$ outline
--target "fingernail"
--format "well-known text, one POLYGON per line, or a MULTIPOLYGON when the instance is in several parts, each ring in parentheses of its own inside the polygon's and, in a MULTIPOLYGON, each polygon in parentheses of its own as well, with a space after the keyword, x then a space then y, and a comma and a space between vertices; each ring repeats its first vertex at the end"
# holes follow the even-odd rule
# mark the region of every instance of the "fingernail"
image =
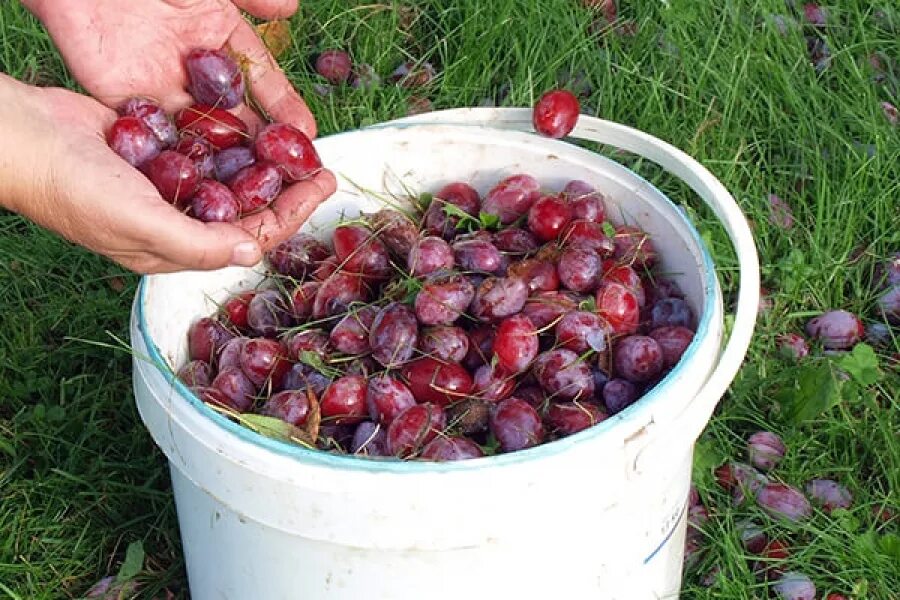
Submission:
POLYGON ((236 245, 233 249, 231 260, 231 266, 244 266, 248 267, 253 266, 258 263, 261 257, 260 249, 257 243, 253 242, 243 242, 236 245))

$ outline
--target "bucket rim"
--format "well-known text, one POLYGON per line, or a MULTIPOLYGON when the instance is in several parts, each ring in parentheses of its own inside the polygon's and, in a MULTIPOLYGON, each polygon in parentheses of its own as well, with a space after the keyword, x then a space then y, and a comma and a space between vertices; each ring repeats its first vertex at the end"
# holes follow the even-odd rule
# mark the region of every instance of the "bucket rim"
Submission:
MULTIPOLYGON (((685 213, 668 196, 639 174, 618 162, 564 140, 541 138, 542 142, 552 146, 565 144, 568 150, 587 154, 594 160, 604 161, 628 172, 670 206, 699 250, 703 272, 703 312, 698 318, 695 335, 679 361, 650 391, 630 406, 587 429, 554 441, 514 452, 458 461, 444 462, 365 457, 335 454, 269 438, 233 421, 204 403, 176 376, 149 333, 144 311, 146 291, 150 275, 142 276, 138 286, 135 309, 138 330, 153 366, 162 372, 179 397, 202 415, 242 441, 292 459, 309 466, 374 473, 414 474, 459 472, 521 464, 558 455, 628 423, 646 424, 643 417, 668 396, 673 382, 692 360, 702 341, 710 334, 719 286, 714 264, 706 244, 685 213)), ((476 124, 454 123, 401 122, 378 123, 358 129, 340 132, 318 139, 315 143, 366 133, 373 133, 431 127, 452 130, 489 130, 492 135, 534 141, 534 134, 476 124)))

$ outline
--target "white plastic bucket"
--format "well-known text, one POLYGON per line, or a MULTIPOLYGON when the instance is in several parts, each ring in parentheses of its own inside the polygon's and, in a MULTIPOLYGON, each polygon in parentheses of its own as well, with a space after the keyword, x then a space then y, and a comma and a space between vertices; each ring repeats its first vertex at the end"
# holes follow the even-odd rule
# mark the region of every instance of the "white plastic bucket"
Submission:
POLYGON ((376 461, 326 454, 264 438, 231 422, 196 400, 174 376, 171 369, 185 362, 187 327, 233 292, 253 286, 262 276, 253 269, 237 268, 146 277, 142 282, 133 309, 134 387, 139 411, 153 438, 169 459, 192 597, 196 599, 414 600, 505 599, 610 599, 675 598, 679 592, 693 445, 745 356, 755 322, 759 285, 758 261, 749 226, 731 196, 704 167, 669 144, 624 126, 582 115, 572 136, 612 145, 649 158, 688 183, 718 214, 740 258, 740 290, 734 323, 725 348, 721 293, 709 257, 683 213, 653 186, 623 166, 574 145, 530 134, 530 109, 461 109, 427 114, 316 141, 324 162, 338 174, 339 192, 316 211, 304 228, 326 236, 337 217, 380 208, 379 201, 359 189, 381 192, 432 191, 454 179, 472 180, 480 192, 513 172, 529 172, 553 190, 573 178, 587 180, 607 195, 613 220, 637 222, 651 234, 663 258, 663 270, 673 272, 700 318, 697 336, 680 364, 647 396, 614 417, 574 436, 522 452, 454 463, 376 461))

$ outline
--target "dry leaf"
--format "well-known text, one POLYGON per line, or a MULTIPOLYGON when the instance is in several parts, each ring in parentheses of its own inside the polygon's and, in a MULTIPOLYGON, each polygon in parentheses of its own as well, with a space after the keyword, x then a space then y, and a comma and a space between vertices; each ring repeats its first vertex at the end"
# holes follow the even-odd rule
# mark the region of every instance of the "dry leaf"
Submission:
POLYGON ((397 8, 398 20, 398 26, 401 31, 409 31, 421 16, 419 9, 417 7, 408 5, 402 5, 397 8))
POLYGON ((611 23, 617 20, 617 8, 615 0, 582 0, 582 4, 587 8, 601 11, 607 22, 611 23))
POLYGON ((321 416, 320 405, 314 392, 307 386, 307 398, 309 406, 309 411, 305 426, 305 430, 309 438, 310 445, 315 446, 318 437, 321 421, 321 416))
POLYGON ((625 37, 632 37, 636 36, 639 30, 639 26, 637 22, 629 19, 620 22, 620 24, 616 26, 615 30, 620 36, 625 37))
POLYGON ((427 98, 417 96, 409 97, 407 111, 408 117, 433 111, 434 109, 432 102, 427 98))
POLYGON ((125 280, 121 277, 116 276, 109 279, 108 284, 111 289, 116 292, 122 292, 125 287, 125 280))
POLYGON ((256 26, 257 32, 269 50, 273 57, 278 58, 286 51, 291 44, 292 38, 289 22, 285 20, 273 20, 256 26))

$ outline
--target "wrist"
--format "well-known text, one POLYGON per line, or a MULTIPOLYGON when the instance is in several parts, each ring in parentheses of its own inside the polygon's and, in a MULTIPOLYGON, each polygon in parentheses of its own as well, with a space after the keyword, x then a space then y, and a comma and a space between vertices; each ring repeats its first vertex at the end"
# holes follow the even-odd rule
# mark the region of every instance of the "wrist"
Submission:
POLYGON ((8 76, 0 74, 0 127, 4 132, 4 143, 0 149, 0 206, 19 213, 26 213, 31 200, 40 188, 45 178, 48 158, 45 154, 48 132, 38 125, 40 118, 40 109, 34 89, 8 76))

